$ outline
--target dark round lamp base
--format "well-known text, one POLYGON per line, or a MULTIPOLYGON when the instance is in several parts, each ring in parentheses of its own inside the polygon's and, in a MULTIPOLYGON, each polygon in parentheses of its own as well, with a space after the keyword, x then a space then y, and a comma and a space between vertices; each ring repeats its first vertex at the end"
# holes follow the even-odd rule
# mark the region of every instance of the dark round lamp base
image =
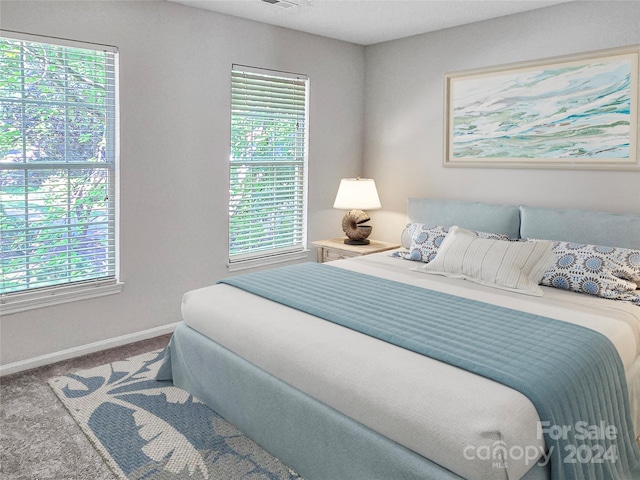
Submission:
POLYGON ((367 239, 363 239, 359 240, 351 239, 348 238, 344 240, 344 243, 350 245, 369 245, 370 243, 371 242, 367 239))

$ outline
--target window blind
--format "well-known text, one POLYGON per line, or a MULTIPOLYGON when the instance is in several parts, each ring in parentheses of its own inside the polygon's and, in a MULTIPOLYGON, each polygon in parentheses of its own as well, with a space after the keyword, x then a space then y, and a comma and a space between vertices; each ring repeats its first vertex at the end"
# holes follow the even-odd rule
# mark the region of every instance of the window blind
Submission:
POLYGON ((300 251, 306 247, 307 150, 308 146, 308 79, 305 75, 289 74, 234 65, 232 71, 230 185, 229 216, 229 257, 230 263, 300 251))
POLYGON ((115 47, 72 46, 73 42, 63 41, 58 44, 14 38, 0 33, 0 237, 1 270, 0 293, 5 294, 28 291, 39 288, 116 279, 116 69, 117 53, 115 47))

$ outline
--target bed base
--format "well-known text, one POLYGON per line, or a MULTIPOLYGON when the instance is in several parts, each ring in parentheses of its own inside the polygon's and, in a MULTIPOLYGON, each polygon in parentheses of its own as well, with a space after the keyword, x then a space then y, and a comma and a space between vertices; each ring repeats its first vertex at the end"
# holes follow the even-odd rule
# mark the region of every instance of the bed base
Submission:
MULTIPOLYGON (((460 480, 461 477, 371 430, 272 376, 184 324, 179 324, 172 338, 158 379, 172 379, 175 385, 191 393, 307 480, 460 480)), ((550 478, 548 469, 536 465, 525 475, 524 480, 540 480, 550 478)))

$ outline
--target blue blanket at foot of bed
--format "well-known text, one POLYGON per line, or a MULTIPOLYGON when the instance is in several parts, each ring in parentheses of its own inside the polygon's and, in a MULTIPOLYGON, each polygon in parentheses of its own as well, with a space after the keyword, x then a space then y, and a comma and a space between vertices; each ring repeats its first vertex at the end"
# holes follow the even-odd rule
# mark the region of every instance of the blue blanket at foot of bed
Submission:
POLYGON ((640 452, 635 442, 629 410, 629 399, 623 365, 613 344, 603 335, 587 328, 557 320, 362 274, 323 264, 306 263, 227 278, 220 282, 236 287, 349 328, 497 381, 526 395, 537 409, 551 460, 551 471, 553 480, 627 480, 640 479, 640 452))

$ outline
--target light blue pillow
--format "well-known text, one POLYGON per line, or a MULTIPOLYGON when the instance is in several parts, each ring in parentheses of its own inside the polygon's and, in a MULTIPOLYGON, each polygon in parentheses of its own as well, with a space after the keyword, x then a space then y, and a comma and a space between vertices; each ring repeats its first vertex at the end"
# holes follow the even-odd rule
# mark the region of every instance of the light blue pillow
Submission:
MULTIPOLYGON (((636 282, 640 281, 640 251, 630 249, 556 241, 553 248, 556 260, 552 267, 547 270, 541 282, 542 285, 598 296, 610 299, 629 301, 640 306, 640 294, 636 293, 637 286, 636 282)), ((538 241, 533 238, 526 241, 538 241)))

